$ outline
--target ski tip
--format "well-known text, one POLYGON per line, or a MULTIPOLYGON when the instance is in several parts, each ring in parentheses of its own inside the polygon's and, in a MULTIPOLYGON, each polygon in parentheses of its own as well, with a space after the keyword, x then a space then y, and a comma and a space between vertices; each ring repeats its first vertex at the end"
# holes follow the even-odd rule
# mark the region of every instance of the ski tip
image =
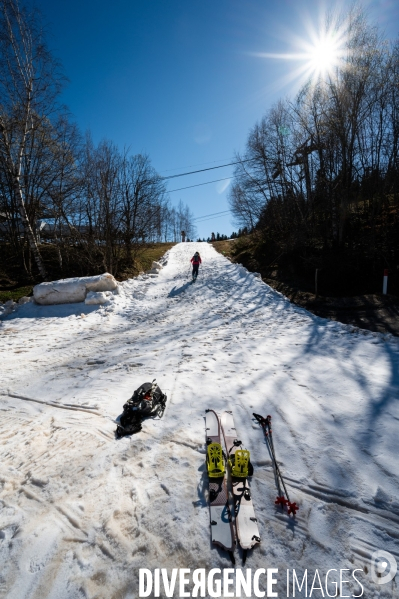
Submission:
POLYGON ((229 553, 229 556, 233 565, 235 565, 235 560, 234 553, 231 551, 227 552, 229 553))

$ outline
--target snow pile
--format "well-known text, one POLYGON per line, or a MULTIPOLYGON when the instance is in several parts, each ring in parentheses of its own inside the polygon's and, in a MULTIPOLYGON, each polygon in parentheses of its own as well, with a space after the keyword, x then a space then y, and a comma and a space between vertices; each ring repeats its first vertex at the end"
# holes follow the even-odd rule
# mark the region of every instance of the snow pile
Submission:
POLYGON ((2 319, 8 316, 13 313, 21 306, 31 302, 34 298, 24 296, 19 299, 17 303, 12 300, 9 300, 3 304, 0 304, 0 318, 2 319))
POLYGON ((108 273, 103 273, 105 274, 89 277, 85 277, 81 278, 85 281, 87 291, 99 292, 104 291, 111 291, 115 290, 118 286, 116 279, 112 275, 108 273))
MULTIPOLYGON (((243 268, 231 263, 205 243, 179 244, 171 249, 160 276, 141 276, 120 284, 122 293, 101 307, 81 305, 41 306, 28 302, 0 323, 0 599, 30 599, 137 598, 139 569, 167 568, 170 579, 172 568, 204 569, 232 567, 227 554, 211 545, 205 461, 205 409, 231 410, 240 439, 250 451, 255 473, 249 484, 262 543, 247 556, 245 569, 278 568, 276 592, 286 598, 286 571, 294 569, 300 581, 308 571, 307 598, 316 568, 324 585, 328 570, 334 579, 352 580, 338 585, 338 595, 353 596, 362 593, 350 574, 355 568, 366 598, 389 599, 397 596, 397 581, 381 586, 371 577, 371 557, 376 550, 386 550, 399 563, 399 340, 317 317, 294 305, 243 268), (146 421, 140 434, 115 441, 116 420, 124 404, 138 386, 155 378, 168 397, 164 418, 146 421), (254 420, 252 413, 272 414, 274 446, 292 500, 301 506, 295 521, 274 504, 277 492, 271 461, 261 427, 254 420), (191 285, 190 258, 197 248, 203 260, 198 280, 191 285)), ((241 554, 235 549, 237 568, 241 568, 241 554)), ((323 596, 319 589, 310 594, 315 599, 323 596)), ((294 595, 306 597, 305 587, 294 595)))
POLYGON ((12 300, 8 300, 2 305, 0 305, 0 317, 4 317, 9 315, 10 314, 16 309, 17 305, 17 303, 12 300))
POLYGON ((64 279, 57 281, 40 283, 33 288, 33 293, 35 301, 39 304, 44 305, 84 302, 86 297, 87 292, 99 292, 110 291, 116 289, 118 284, 114 277, 108 273, 90 277, 80 277, 64 279))
POLYGON ((160 262, 154 261, 153 260, 151 269, 147 272, 150 274, 159 274, 159 273, 163 267, 163 266, 160 262))
POLYGON ((34 298, 37 303, 43 305, 61 304, 68 303, 83 302, 87 292, 85 282, 80 278, 71 278, 52 282, 46 282, 36 285, 33 289, 34 298))
POLYGON ((105 292, 95 292, 89 291, 85 299, 85 304, 88 305, 100 305, 104 304, 108 302, 109 298, 105 292))

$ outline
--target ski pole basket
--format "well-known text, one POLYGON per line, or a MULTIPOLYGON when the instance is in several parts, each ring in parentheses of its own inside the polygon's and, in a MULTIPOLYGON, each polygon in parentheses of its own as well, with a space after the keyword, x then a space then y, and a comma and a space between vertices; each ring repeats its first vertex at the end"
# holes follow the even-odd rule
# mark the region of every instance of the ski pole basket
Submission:
POLYGON ((208 477, 213 478, 221 477, 224 475, 225 471, 223 452, 221 445, 218 443, 210 443, 207 447, 207 463, 208 477))
POLYGON ((232 476, 240 478, 246 478, 250 475, 249 471, 250 457, 250 453, 248 450, 238 449, 229 459, 229 463, 231 470, 232 476))

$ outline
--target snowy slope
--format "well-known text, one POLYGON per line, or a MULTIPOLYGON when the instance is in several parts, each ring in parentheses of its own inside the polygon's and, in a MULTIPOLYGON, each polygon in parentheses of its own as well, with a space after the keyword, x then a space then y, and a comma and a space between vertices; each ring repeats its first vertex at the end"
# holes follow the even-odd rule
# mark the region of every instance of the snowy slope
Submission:
MULTIPOLYGON (((0 597, 10 599, 138 598, 138 568, 227 568, 231 565, 225 553, 211 546, 206 492, 204 411, 232 409, 239 435, 251 454, 256 470, 251 484, 262 544, 249 554, 246 567, 326 571, 330 568, 370 568, 369 557, 377 548, 391 552, 399 562, 399 434, 399 340, 316 317, 291 303, 240 266, 231 264, 206 243, 177 244, 167 255, 168 263, 158 276, 139 277, 121 284, 121 293, 107 306, 98 308, 75 304, 64 306, 24 305, 0 323, 1 374, 0 393, 0 597), (169 399, 163 420, 146 421, 140 434, 115 441, 115 419, 135 388, 154 377, 169 399), (276 452, 291 492, 300 509, 295 522, 273 506, 276 490, 270 461, 261 428, 252 420, 252 413, 272 414, 276 452), (198 248, 204 261, 197 283, 189 285, 189 258, 198 248)), ((392 597, 394 582, 384 587, 375 585, 366 573, 361 577, 368 596, 392 597)), ((284 575, 276 587, 286 597, 284 575)))

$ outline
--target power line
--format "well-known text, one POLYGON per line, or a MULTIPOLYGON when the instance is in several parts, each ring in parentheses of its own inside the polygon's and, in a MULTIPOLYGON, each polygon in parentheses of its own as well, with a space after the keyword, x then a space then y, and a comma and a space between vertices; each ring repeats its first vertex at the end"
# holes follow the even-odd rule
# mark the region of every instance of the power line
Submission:
POLYGON ((226 177, 228 178, 223 178, 216 180, 211 181, 199 184, 189 186, 172 190, 169 190, 168 193, 172 193, 173 192, 187 189, 199 186, 207 185, 212 183, 231 179, 231 177, 226 177))
POLYGON ((204 216, 194 218, 193 220, 198 221, 196 220, 204 219, 210 217, 212 217, 218 215, 222 215, 230 212, 230 210, 227 210, 223 211, 215 213, 211 213, 207 215, 202 215, 204 216))
POLYGON ((164 180, 193 174, 206 171, 213 170, 220 168, 222 168, 233 165, 240 164, 253 160, 254 159, 245 159, 247 160, 238 161, 218 166, 214 167, 211 167, 204 169, 197 170, 178 174, 159 178, 163 180, 164 180))
POLYGON ((174 170, 178 170, 181 168, 191 168, 208 164, 214 164, 228 159, 218 159, 220 160, 212 161, 208 161, 204 163, 200 163, 192 165, 190 165, 182 167, 178 167, 170 169, 166 169, 159 172, 169 172, 174 170))
POLYGON ((211 220, 221 218, 225 216, 227 216, 227 214, 222 214, 218 216, 212 216, 214 217, 207 218, 199 222, 198 224, 202 224, 204 222, 208 222, 206 221, 211 220))

